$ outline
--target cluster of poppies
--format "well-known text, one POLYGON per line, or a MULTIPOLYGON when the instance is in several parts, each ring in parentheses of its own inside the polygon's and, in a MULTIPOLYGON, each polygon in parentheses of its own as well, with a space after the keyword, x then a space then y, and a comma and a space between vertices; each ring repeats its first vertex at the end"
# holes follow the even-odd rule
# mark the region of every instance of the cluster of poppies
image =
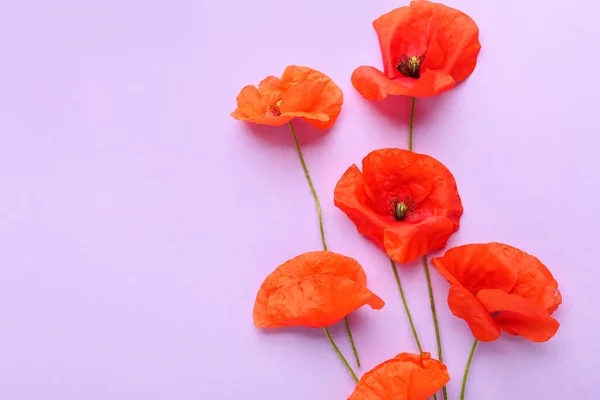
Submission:
MULTIPOLYGON (((351 76, 352 85, 367 100, 380 100, 390 95, 399 95, 412 97, 408 150, 392 148, 374 150, 364 157, 361 168, 351 165, 338 181, 334 190, 334 203, 356 226, 358 231, 387 254, 420 354, 402 353, 378 365, 359 379, 329 333, 328 327, 344 321, 358 367, 360 362, 347 316, 365 304, 377 310, 384 306, 384 301, 368 288, 365 271, 356 260, 328 250, 322 222, 321 207, 291 121, 299 118, 320 129, 328 129, 336 122, 343 103, 342 90, 324 73, 302 66, 288 66, 280 78, 269 76, 255 86, 244 86, 237 98, 237 109, 231 114, 234 119, 255 123, 276 126, 288 124, 316 205, 323 250, 306 252, 290 259, 278 267, 265 279, 258 292, 253 312, 254 323, 257 328, 272 328, 296 326, 323 328, 326 336, 356 382, 356 386, 348 400, 376 400, 391 399, 424 400, 441 393, 447 399, 446 385, 450 378, 443 356, 427 257, 432 251, 443 249, 451 235, 459 229, 463 207, 454 176, 444 165, 430 156, 412 152, 412 128, 416 98, 435 96, 452 88, 469 76, 475 68, 480 48, 478 27, 472 19, 462 12, 444 5, 422 0, 415 0, 408 6, 398 8, 376 19, 373 24, 378 36, 383 60, 383 72, 371 66, 359 66, 351 76), (396 264, 405 264, 422 259, 426 275, 437 343, 437 360, 423 350, 414 327, 396 264)), ((545 265, 535 257, 506 243, 466 244, 447 250, 443 256, 430 260, 436 270, 449 282, 448 305, 453 314, 467 323, 475 339, 467 362, 461 393, 463 400, 468 370, 478 341, 488 342, 498 339, 503 332, 538 342, 546 342, 556 334, 560 324, 552 315, 562 301, 557 282, 545 265)))

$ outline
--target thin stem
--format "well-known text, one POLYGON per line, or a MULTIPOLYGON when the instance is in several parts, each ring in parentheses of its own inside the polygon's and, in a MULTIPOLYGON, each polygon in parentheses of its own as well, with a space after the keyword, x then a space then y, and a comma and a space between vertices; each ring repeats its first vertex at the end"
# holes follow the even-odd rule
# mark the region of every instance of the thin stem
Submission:
MULTIPOLYGON (((322 245, 324 250, 328 250, 324 230, 322 212, 321 205, 309 172, 303 156, 301 150, 292 122, 288 123, 294 141, 298 156, 311 191, 317 210, 322 245)), ((346 316, 344 320, 354 356, 358 367, 361 365, 357 350, 351 331, 348 319, 346 316)))
POLYGON ((345 317, 344 320, 346 331, 349 338, 352 350, 355 357, 355 361, 356 361, 358 367, 360 368, 361 364, 353 337, 349 323, 348 318, 349 317, 345 317))
MULTIPOLYGON (((429 271, 426 256, 423 257, 429 292, 430 302, 433 317, 437 343, 439 361, 442 362, 442 354, 441 341, 433 293, 429 271)), ((409 123, 408 150, 412 152, 413 148, 413 129, 416 99, 414 96, 411 101, 411 109, 409 123)), ((419 348, 421 355, 423 354, 421 347, 414 328, 402 290, 394 262, 392 260, 392 264, 401 293, 407 313, 409 317, 409 321, 419 348)), ((445 385, 443 388, 443 396, 444 400, 447 400, 447 391, 445 385)), ((433 395, 434 400, 437 400, 437 394, 433 395)))
POLYGON ((475 339, 472 346, 467 362, 463 378, 461 391, 460 396, 460 400, 464 400, 465 395, 465 391, 466 385, 471 363, 475 352, 475 350, 478 344, 478 340, 476 339, 475 339))
POLYGON ((326 328, 325 326, 324 331, 330 343, 337 354, 348 370, 355 382, 355 383, 359 383, 359 379, 346 359, 343 355, 334 341, 327 327, 326 328))
POLYGON ((315 189, 307 167, 299 145, 291 120, 288 124, 290 128, 297 152, 299 158, 311 191, 317 210, 320 231, 322 244, 324 251, 328 249, 327 247, 324 230, 322 214, 322 211, 319 199, 315 189))
POLYGON ((408 150, 412 152, 413 144, 413 124, 414 120, 415 108, 416 99, 414 96, 412 99, 411 106, 411 110, 409 124, 408 150))
POLYGON ((395 262, 391 259, 390 259, 395 278, 396 280, 401 297, 404 306, 409 322, 414 338, 420 353, 422 356, 423 352, 422 347, 411 315, 405 296, 400 279, 395 262))
MULTIPOLYGON (((423 262, 428 288, 430 303, 431 310, 434 324, 437 346, 437 350, 438 360, 443 363, 443 354, 441 342, 441 338, 434 297, 433 290, 427 258, 427 256, 423 256, 423 262)), ((448 400, 446 386, 444 386, 442 390, 443 390, 443 396, 444 400, 448 400)))

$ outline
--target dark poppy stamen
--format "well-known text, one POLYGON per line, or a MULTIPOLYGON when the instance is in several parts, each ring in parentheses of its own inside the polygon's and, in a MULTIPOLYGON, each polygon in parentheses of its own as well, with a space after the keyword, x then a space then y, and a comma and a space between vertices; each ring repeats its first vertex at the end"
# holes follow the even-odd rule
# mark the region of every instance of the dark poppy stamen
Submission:
POLYGON ((397 67, 398 71, 406 77, 415 78, 419 79, 420 75, 420 71, 422 63, 425 59, 425 55, 408 57, 405 53, 398 62, 397 67))
POLYGON ((402 221, 406 215, 409 209, 408 205, 404 202, 399 202, 395 204, 394 211, 394 216, 397 221, 402 221))
POLYGON ((406 221, 408 216, 415 212, 416 204, 407 196, 403 196, 402 198, 396 197, 391 199, 388 211, 393 215, 396 221, 406 221))
POLYGON ((276 103, 269 106, 269 114, 273 116, 280 116, 281 114, 280 106, 282 102, 282 100, 280 100, 276 102, 276 103))

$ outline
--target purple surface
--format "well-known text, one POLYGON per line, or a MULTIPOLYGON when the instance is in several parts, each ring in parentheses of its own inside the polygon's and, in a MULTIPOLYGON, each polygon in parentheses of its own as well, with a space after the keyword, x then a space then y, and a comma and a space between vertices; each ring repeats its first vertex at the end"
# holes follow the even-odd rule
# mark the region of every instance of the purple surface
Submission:
MULTIPOLYGON (((416 351, 386 257, 355 232, 353 224, 332 204, 332 189, 344 170, 376 147, 405 147, 409 100, 395 99, 378 105, 362 100, 350 85, 350 72, 360 64, 381 65, 372 19, 402 3, 393 1, 145 0, 8 0, 0 3, 0 186, 0 396, 1 400, 345 399, 354 386, 319 329, 263 333, 252 327, 251 312, 256 291, 265 276, 283 261, 305 251, 318 249, 320 244, 313 204, 287 128, 253 128, 229 118, 239 89, 270 74, 279 75, 286 64, 308 65, 329 74, 346 92, 341 119, 326 136, 301 123, 297 124, 305 156, 323 202, 326 233, 332 250, 357 258, 367 270, 370 287, 388 302, 381 312, 362 309, 350 317, 365 371, 399 352, 416 351)), ((592 1, 505 1, 453 0, 448 3, 469 13, 480 26, 483 48, 476 71, 462 86, 435 99, 417 101, 414 150, 436 156, 454 172, 466 207, 461 229, 450 245, 501 240, 538 256, 552 271, 560 283, 565 302, 556 314, 562 325, 558 335, 545 345, 507 337, 478 348, 468 388, 468 399, 592 399, 600 395, 597 372, 600 367, 598 274, 593 255, 598 250, 599 194, 598 126, 600 75, 592 69, 599 61, 597 7, 592 1)), ((467 326, 449 313, 445 300, 448 284, 433 274, 446 358, 451 373, 450 398, 457 398, 471 339, 467 326)), ((423 270, 418 265, 400 270, 425 348, 435 349, 423 270)), ((351 355, 342 327, 333 330, 345 354, 351 355)))

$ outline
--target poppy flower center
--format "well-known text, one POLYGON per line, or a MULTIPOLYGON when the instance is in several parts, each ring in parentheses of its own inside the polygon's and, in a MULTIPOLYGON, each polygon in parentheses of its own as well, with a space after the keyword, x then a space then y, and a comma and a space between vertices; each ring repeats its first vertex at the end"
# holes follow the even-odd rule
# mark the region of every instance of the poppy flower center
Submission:
POLYGON ((416 204, 410 200, 406 195, 402 200, 396 198, 392 199, 391 204, 390 211, 393 215, 396 221, 402 221, 406 219, 408 215, 414 212, 416 204))
POLYGON ((406 215, 408 211, 408 206, 403 202, 397 202, 395 206, 394 213, 395 220, 402 221, 406 215))
POLYGON ((276 104, 271 104, 269 107, 268 113, 273 116, 280 116, 281 114, 280 106, 282 102, 282 100, 280 100, 275 103, 276 104))
POLYGON ((403 75, 407 77, 419 79, 420 75, 420 71, 422 63, 425 59, 425 55, 409 57, 404 53, 398 62, 396 69, 403 75))

